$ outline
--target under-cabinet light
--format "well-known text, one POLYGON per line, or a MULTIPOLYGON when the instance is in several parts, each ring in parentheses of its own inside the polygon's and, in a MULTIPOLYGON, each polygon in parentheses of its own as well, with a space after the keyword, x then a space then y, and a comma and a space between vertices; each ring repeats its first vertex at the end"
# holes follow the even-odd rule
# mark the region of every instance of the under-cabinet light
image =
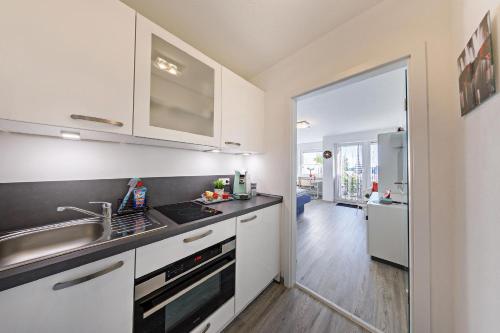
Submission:
POLYGON ((71 132, 61 131, 61 136, 63 139, 76 140, 81 140, 80 133, 75 132, 71 132))

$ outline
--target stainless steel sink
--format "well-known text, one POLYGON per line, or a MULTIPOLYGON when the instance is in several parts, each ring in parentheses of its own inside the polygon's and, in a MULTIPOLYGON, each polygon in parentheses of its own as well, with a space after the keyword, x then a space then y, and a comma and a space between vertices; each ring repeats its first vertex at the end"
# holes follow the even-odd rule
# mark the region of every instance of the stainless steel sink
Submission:
POLYGON ((160 228, 167 227, 165 223, 156 220, 145 213, 141 212, 122 216, 112 216, 110 223, 106 223, 102 217, 93 217, 65 222, 39 227, 10 232, 0 236, 0 271, 51 257, 68 253, 126 237, 131 237, 160 228))
POLYGON ((26 262, 83 247, 103 239, 108 235, 102 222, 97 219, 93 220, 89 219, 56 224, 44 227, 28 229, 21 231, 8 234, 0 238, 0 268, 26 262))

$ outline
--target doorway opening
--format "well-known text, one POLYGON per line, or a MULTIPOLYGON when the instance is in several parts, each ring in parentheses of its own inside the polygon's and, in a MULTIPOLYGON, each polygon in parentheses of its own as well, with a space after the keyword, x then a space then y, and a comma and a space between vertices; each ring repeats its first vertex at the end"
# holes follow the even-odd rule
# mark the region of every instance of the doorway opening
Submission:
POLYGON ((297 157, 296 224, 296 282, 299 287, 328 303, 337 310, 370 331, 392 333, 409 332, 410 323, 409 294, 409 265, 408 164, 408 116, 407 61, 405 60, 316 90, 296 98, 297 135, 296 146, 297 157))

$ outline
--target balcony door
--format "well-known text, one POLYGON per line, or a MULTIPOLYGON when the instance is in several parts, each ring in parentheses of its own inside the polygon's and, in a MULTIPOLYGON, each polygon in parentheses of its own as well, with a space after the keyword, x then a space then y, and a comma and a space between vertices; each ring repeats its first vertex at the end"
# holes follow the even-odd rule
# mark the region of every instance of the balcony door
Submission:
POLYGON ((363 195, 363 175, 364 171, 363 162, 363 144, 347 144, 338 146, 337 186, 337 201, 344 202, 357 202, 361 200, 363 195))

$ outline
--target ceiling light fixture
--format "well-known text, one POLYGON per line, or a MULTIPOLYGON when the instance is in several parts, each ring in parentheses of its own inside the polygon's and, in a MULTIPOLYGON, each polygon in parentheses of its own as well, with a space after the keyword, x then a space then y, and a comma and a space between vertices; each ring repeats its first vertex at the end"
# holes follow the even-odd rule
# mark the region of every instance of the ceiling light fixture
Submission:
POLYGON ((75 140, 81 140, 80 133, 74 132, 61 131, 60 133, 62 138, 64 139, 75 140))
POLYGON ((160 70, 168 73, 175 76, 180 76, 181 74, 181 66, 177 65, 170 61, 158 56, 155 60, 154 59, 153 65, 160 70))
POLYGON ((210 152, 215 153, 220 153, 221 151, 217 149, 212 149, 214 150, 210 150, 210 152))
POLYGON ((252 154, 250 153, 242 153, 243 156, 249 156, 252 154))
POLYGON ((311 124, 307 121, 298 121, 296 124, 297 129, 302 129, 311 127, 311 124))

